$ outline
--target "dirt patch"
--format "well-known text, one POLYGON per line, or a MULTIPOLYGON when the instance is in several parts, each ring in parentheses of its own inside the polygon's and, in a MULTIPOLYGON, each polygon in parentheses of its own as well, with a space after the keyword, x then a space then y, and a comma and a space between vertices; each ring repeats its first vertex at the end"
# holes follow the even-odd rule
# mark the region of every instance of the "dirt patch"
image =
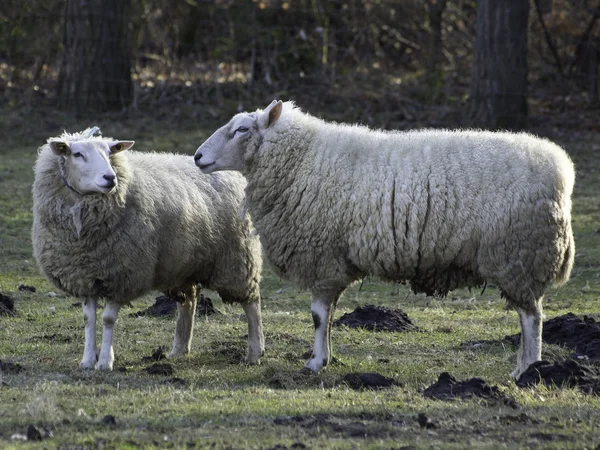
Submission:
MULTIPOLYGON (((171 316, 176 314, 177 310, 177 301, 166 295, 161 295, 155 298, 155 303, 147 309, 130 314, 131 317, 135 317, 148 316, 152 317, 171 316)), ((222 313, 213 306, 212 299, 201 294, 200 295, 197 302, 196 313, 197 318, 222 313)))
POLYGON ((419 424, 420 428, 429 429, 433 429, 437 428, 437 425, 427 416, 423 413, 419 413, 417 417, 417 421, 419 424))
POLYGON ((174 369, 172 365, 167 363, 160 364, 156 363, 144 369, 148 373, 152 375, 172 376, 174 373, 174 369))
POLYGON ((449 372, 444 372, 439 375, 437 382, 425 389, 423 395, 427 398, 442 400, 451 400, 457 398, 465 399, 474 398, 481 398, 493 403, 502 403, 513 408, 521 407, 512 399, 502 394, 497 387, 488 385, 483 379, 477 378, 473 378, 463 381, 457 381, 449 372))
POLYGON ((34 293, 36 292, 36 288, 33 286, 21 284, 18 286, 18 290, 21 291, 25 291, 34 293))
POLYGON ((214 344, 213 353, 226 357, 228 364, 238 364, 245 359, 246 353, 246 349, 247 345, 246 341, 222 341, 214 344))
POLYGON ((323 413, 312 415, 300 415, 288 417, 280 417, 273 420, 274 424, 279 425, 292 426, 307 429, 317 429, 325 431, 329 430, 347 437, 358 438, 368 438, 387 437, 399 435, 403 426, 407 426, 405 422, 396 420, 392 417, 384 417, 365 415, 360 415, 353 417, 344 417, 336 415, 323 413))
POLYGON ((130 314, 131 317, 139 317, 148 316, 152 317, 171 316, 175 314, 177 310, 177 305, 175 300, 165 295, 161 295, 155 298, 155 303, 148 308, 147 309, 130 314))
POLYGON ((166 351, 166 347, 162 346, 160 346, 153 352, 151 356, 148 356, 142 357, 141 361, 145 363, 158 361, 163 360, 167 358, 166 351))
POLYGON ((357 390, 362 390, 366 389, 375 390, 383 389, 395 386, 401 386, 402 384, 392 378, 388 378, 378 373, 351 373, 344 376, 342 382, 352 389, 357 390))
POLYGON ((299 442, 295 442, 290 446, 289 447, 283 444, 277 444, 273 447, 272 447, 267 450, 286 450, 303 449, 307 449, 308 447, 304 444, 299 442))
POLYGON ((163 381, 162 384, 167 385, 171 385, 177 387, 183 388, 187 385, 187 381, 184 379, 178 377, 174 377, 163 381))
POLYGON ((0 372, 15 374, 19 373, 23 370, 24 370, 22 366, 20 364, 16 363, 6 362, 2 362, 0 359, 0 372))
POLYGON ((598 395, 600 395, 600 369, 592 366, 583 365, 574 360, 566 360, 568 361, 557 363, 553 363, 546 361, 539 361, 530 365, 528 369, 521 375, 516 384, 520 387, 527 387, 543 383, 548 387, 556 386, 560 388, 565 387, 578 387, 582 392, 598 395))
POLYGON ((531 417, 524 413, 519 414, 521 415, 513 416, 510 415, 499 417, 500 422, 505 425, 516 424, 514 423, 525 424, 540 424, 540 421, 531 417))
POLYGON ((211 298, 205 297, 201 294, 200 295, 197 304, 196 312, 196 316, 200 317, 214 315, 216 314, 221 315, 222 313, 214 307, 213 303, 211 298))
POLYGON ((101 419, 100 423, 104 425, 112 426, 116 426, 116 420, 115 416, 111 415, 106 415, 101 419))
POLYGON ((14 306, 14 300, 10 297, 1 293, 0 294, 0 316, 14 316, 16 313, 14 306))
MULTIPOLYGON (((568 313, 561 316, 558 316, 543 323, 542 335, 542 339, 544 343, 562 346, 571 349, 575 351, 575 357, 584 357, 593 362, 600 362, 600 323, 596 321, 591 317, 585 316, 582 319, 572 313, 568 313)), ((477 347, 487 345, 506 344, 514 346, 520 345, 520 333, 514 335, 506 336, 501 340, 485 340, 465 343, 460 346, 467 347, 477 347)))
POLYGON ((419 331, 418 327, 412 323, 407 314, 398 309, 391 309, 384 307, 372 305, 358 306, 353 312, 342 315, 339 319, 333 322, 333 326, 347 326, 351 328, 361 328, 373 331, 387 331, 394 332, 419 331))
POLYGON ((586 316, 581 319, 571 312, 544 322, 543 327, 543 341, 549 344, 560 345, 574 350, 577 356, 585 356, 592 360, 600 361, 600 323, 596 322, 593 318, 586 316))

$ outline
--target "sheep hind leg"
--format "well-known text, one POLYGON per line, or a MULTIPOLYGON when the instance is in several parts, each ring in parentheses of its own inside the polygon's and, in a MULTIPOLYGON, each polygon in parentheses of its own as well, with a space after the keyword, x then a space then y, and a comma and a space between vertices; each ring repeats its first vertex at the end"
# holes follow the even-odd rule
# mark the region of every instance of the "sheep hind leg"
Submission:
POLYGON ((542 334, 542 300, 540 299, 535 302, 533 311, 516 308, 521 324, 521 342, 517 357, 517 368, 512 372, 511 376, 516 380, 524 373, 531 364, 541 360, 542 334))
POLYGON ((246 364, 258 364, 260 356, 264 353, 265 346, 261 312, 260 307, 260 301, 250 301, 242 304, 248 323, 248 351, 245 360, 246 364))
POLYGON ((178 312, 173 347, 168 357, 175 357, 188 355, 190 353, 195 319, 195 314, 197 302, 196 287, 194 284, 185 289, 182 293, 178 292, 175 298, 177 302, 178 312))
POLYGON ((80 369, 93 369, 97 361, 98 354, 97 353, 96 330, 96 313, 97 305, 96 298, 91 298, 82 299, 82 305, 84 322, 85 338, 85 343, 83 356, 80 365, 80 369))
POLYGON ((118 303, 106 300, 105 307, 102 315, 103 329, 101 351, 96 366, 96 370, 112 370, 114 361, 114 353, 112 343, 114 326, 117 320, 118 313, 121 307, 118 303))
POLYGON ((304 371, 310 371, 316 373, 331 362, 331 326, 336 305, 342 292, 329 292, 327 293, 313 293, 312 298, 311 310, 312 314, 315 331, 315 337, 313 353, 310 358, 304 366, 304 371))

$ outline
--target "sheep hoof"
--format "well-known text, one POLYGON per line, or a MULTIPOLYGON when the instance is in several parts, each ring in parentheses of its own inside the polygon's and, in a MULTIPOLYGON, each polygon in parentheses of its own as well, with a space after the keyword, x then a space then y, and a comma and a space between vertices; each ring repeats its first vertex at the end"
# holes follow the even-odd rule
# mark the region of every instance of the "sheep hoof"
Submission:
POLYGON ((517 368, 510 374, 511 378, 515 380, 516 381, 520 378, 524 371, 525 370, 519 370, 521 369, 517 368))
POLYGON ((311 375, 316 375, 318 374, 318 370, 316 371, 306 366, 304 366, 300 371, 301 374, 306 375, 313 376, 311 375))
POLYGON ((113 364, 111 363, 103 363, 101 364, 100 362, 96 364, 96 370, 100 371, 104 371, 104 370, 108 371, 112 371, 113 367, 113 364))
POLYGON ((190 352, 185 350, 179 349, 174 349, 169 353, 168 357, 171 358, 179 358, 187 356, 189 353, 190 352))
POLYGON ((259 365, 260 363, 260 355, 258 356, 246 356, 244 359, 244 364, 249 365, 259 365))
POLYGON ((94 369, 96 362, 95 360, 86 360, 88 361, 82 360, 79 365, 80 369, 94 369))

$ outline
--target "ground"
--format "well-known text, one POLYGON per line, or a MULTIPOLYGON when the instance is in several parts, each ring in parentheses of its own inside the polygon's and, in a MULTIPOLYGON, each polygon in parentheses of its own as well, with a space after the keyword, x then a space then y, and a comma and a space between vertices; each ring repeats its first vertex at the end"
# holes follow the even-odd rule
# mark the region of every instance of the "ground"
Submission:
MULTIPOLYGON (((313 335, 309 295, 265 270, 262 290, 267 351, 258 367, 242 365, 247 328, 241 307, 224 305, 215 293, 206 292, 221 313, 197 320, 191 356, 182 359, 153 361, 151 357, 160 346, 171 347, 175 325, 173 317, 135 316, 153 304, 158 293, 150 293, 122 311, 115 329, 116 370, 110 373, 78 370, 83 348, 83 320, 78 301, 57 291, 40 274, 31 253, 31 187, 36 150, 48 137, 98 124, 107 135, 136 141, 136 149, 178 152, 192 155, 199 144, 228 118, 199 123, 169 121, 166 117, 106 117, 100 123, 32 110, 0 110, 0 134, 3 138, 0 162, 0 292, 14 301, 15 314, 0 315, 0 447, 116 448, 167 447, 284 449, 319 448, 594 448, 599 444, 600 398, 575 389, 540 386, 520 388, 508 377, 515 364, 516 348, 500 341, 519 330, 516 312, 506 310, 497 290, 489 286, 484 293, 459 289, 444 299, 413 295, 406 287, 369 279, 350 288, 339 303, 336 319, 360 306, 371 305, 402 309, 419 330, 404 332, 379 332, 335 326, 332 333, 336 362, 315 376, 298 373, 304 362, 302 355, 311 348, 313 335), (440 400, 424 397, 424 390, 436 382, 443 371, 461 381, 479 377, 513 403, 483 398, 440 400), (354 390, 343 378, 354 373, 377 373, 398 382, 377 390, 354 390), (171 368, 152 374, 146 369, 154 364, 170 364, 171 368), (497 341, 498 345, 468 345, 481 340, 497 341)), ((600 318, 600 134, 556 126, 533 130, 562 144, 578 166, 573 211, 577 253, 571 281, 563 287, 548 289, 544 308, 548 319, 568 313, 600 318)), ((544 359, 561 362, 573 352, 556 345, 544 345, 544 359)))

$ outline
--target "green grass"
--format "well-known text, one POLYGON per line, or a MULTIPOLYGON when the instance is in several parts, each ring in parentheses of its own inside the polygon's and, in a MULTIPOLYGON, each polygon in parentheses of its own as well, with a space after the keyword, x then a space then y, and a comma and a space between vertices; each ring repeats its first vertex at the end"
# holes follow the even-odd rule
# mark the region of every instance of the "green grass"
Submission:
MULTIPOLYGON (((170 378, 150 375, 143 370, 150 364, 140 360, 161 345, 171 347, 175 320, 129 316, 154 302, 153 292, 121 311, 115 334, 116 367, 124 370, 105 373, 77 369, 83 350, 83 322, 80 308, 72 306, 76 299, 61 295, 49 297, 56 290, 41 276, 31 255, 31 187, 36 150, 49 136, 93 125, 88 121, 30 111, 0 111, 0 132, 5 136, 0 154, 0 291, 16 299, 17 317, 0 317, 0 360, 23 365, 22 373, 0 373, 0 448, 99 448, 180 447, 213 448, 310 448, 498 448, 594 448, 600 441, 597 432, 600 419, 600 399, 571 389, 517 388, 508 376, 515 363, 515 349, 508 346, 461 347, 461 342, 500 338, 519 331, 516 313, 507 310, 496 289, 488 288, 485 292, 460 290, 443 299, 412 295, 405 287, 369 279, 348 289, 338 307, 336 318, 360 305, 371 304, 402 308, 423 331, 395 334, 333 328, 334 352, 339 361, 316 376, 301 375, 302 354, 312 347, 313 332, 309 295, 265 270, 262 288, 267 351, 259 366, 248 367, 239 362, 245 351, 246 324, 240 307, 214 302, 223 315, 197 321, 191 356, 172 361, 176 376, 185 380, 184 386, 164 382, 170 378), (521 410, 479 400, 444 402, 425 399, 421 393, 444 370, 459 378, 481 377, 521 403, 521 410), (349 390, 341 381, 346 373, 371 371, 395 378, 404 385, 378 392, 349 390), (10 439, 16 433, 24 434, 30 423, 53 433, 40 444, 10 439), (436 424, 436 429, 421 429, 415 417, 423 412, 436 424), (36 286, 36 293, 17 290, 19 283, 36 286), (115 415, 116 426, 101 424, 102 417, 115 415)), ((571 312, 599 317, 600 301, 600 153, 592 149, 599 136, 574 136, 560 141, 571 154, 578 168, 573 220, 577 249, 576 267, 568 285, 547 291, 545 309, 548 318, 571 312)), ((219 123, 196 125, 142 117, 114 118, 97 123, 110 136, 136 140, 136 149, 173 151, 190 154, 219 123)), ((555 346, 544 346, 544 357, 561 359, 570 353, 555 346)))

